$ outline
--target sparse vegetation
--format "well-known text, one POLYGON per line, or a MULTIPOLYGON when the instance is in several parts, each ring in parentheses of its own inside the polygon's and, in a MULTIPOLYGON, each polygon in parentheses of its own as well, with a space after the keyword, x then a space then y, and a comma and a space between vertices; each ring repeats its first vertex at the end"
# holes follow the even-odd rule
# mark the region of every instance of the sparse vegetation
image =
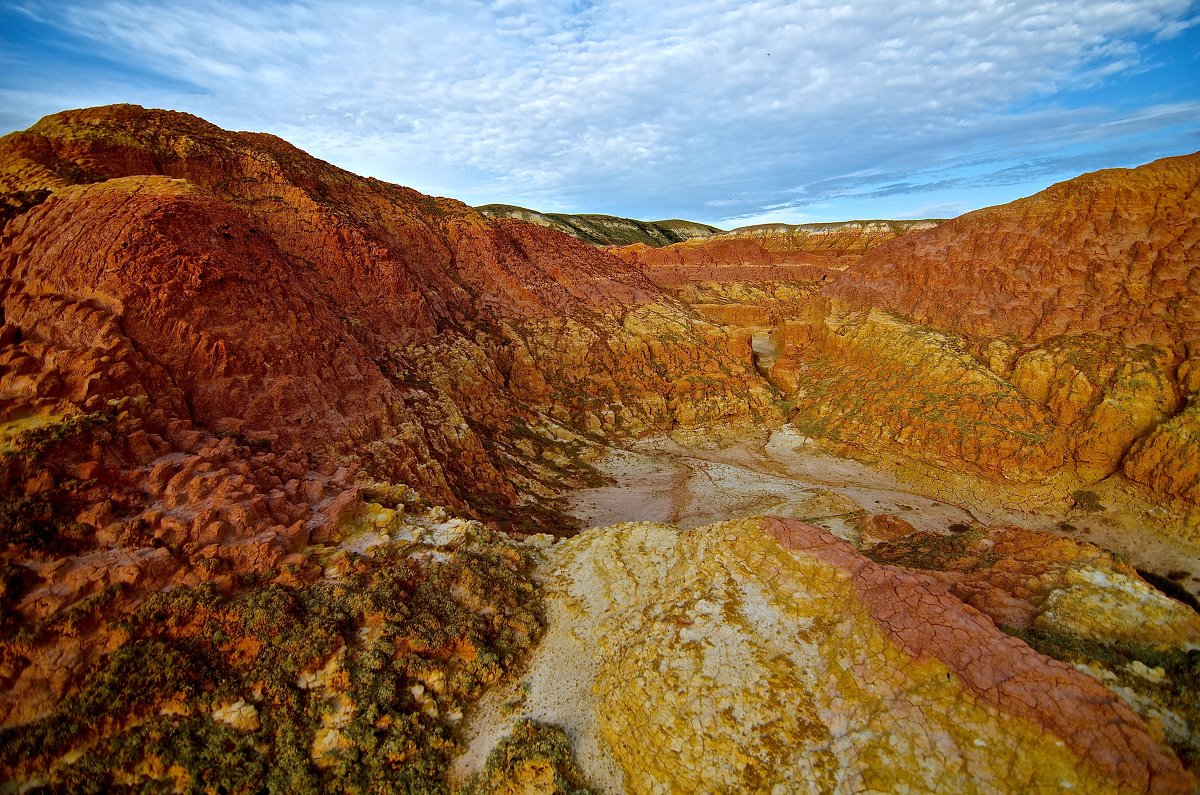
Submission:
POLYGON ((1169 735, 1168 740, 1185 765, 1194 770, 1200 768, 1200 740, 1194 732, 1200 725, 1200 650, 1186 650, 1178 647, 1165 649, 1124 641, 1105 643, 1057 631, 1035 628, 1024 630, 1002 625, 1001 629, 1024 642, 1042 654, 1071 664, 1080 663, 1094 665, 1112 673, 1120 685, 1177 714, 1189 728, 1184 734, 1169 735), (1164 676, 1158 682, 1134 673, 1133 663, 1139 663, 1151 670, 1161 668, 1164 676))
MULTIPOLYGON (((0 770, 8 777, 40 771, 55 789, 104 792, 120 782, 139 781, 152 788, 178 785, 194 791, 329 791, 446 792, 445 769, 456 746, 453 723, 464 707, 506 672, 538 636, 537 597, 523 553, 478 527, 467 543, 442 562, 420 562, 392 548, 373 557, 352 557, 346 576, 296 587, 269 583, 226 596, 208 585, 156 593, 114 625, 128 639, 84 674, 79 689, 42 720, 0 730, 0 770), (239 728, 212 717, 214 709, 240 700, 251 706, 257 722, 239 728), (71 748, 85 749, 73 762, 62 757, 71 748), (342 697, 350 708, 339 713, 342 697)), ((6 642, 34 642, 46 632, 66 632, 61 621, 6 642)))
POLYGON ((879 563, 922 569, 943 571, 951 568, 962 571, 973 571, 990 567, 1000 558, 994 552, 981 550, 978 543, 986 537, 983 531, 963 526, 967 528, 945 536, 920 531, 893 541, 880 543, 864 551, 867 556, 879 563))
POLYGON ((560 727, 529 720, 520 720, 515 723, 512 733, 498 744, 489 755, 484 771, 466 788, 467 795, 497 795, 522 793, 536 786, 536 791, 561 795, 585 795, 592 792, 583 782, 583 776, 574 758, 569 738, 560 727))
POLYGON ((91 412, 71 415, 48 422, 39 423, 19 432, 9 439, 1 454, 5 458, 14 458, 24 462, 32 462, 44 458, 63 442, 79 436, 92 429, 110 424, 115 418, 111 412, 91 412))
POLYGON ((1088 513, 1096 513, 1104 511, 1105 507, 1100 501, 1099 497, 1095 492, 1088 490, 1075 490, 1071 495, 1075 505, 1078 509, 1088 513))

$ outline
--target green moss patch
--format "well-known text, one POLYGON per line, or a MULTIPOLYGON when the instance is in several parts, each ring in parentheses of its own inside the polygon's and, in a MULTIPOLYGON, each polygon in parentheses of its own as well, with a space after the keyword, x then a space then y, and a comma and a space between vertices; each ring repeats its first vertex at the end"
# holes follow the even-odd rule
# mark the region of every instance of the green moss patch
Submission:
POLYGON ((470 795, 498 795, 534 792, 558 795, 584 795, 592 791, 583 783, 583 776, 574 757, 569 738, 560 727, 529 720, 519 720, 515 725, 512 734, 500 742, 489 755, 484 770, 465 790, 470 795))
MULTIPOLYGON (((268 584, 225 595, 208 586, 159 592, 108 628, 124 643, 96 660, 52 714, 29 724, 0 730, 0 779, 45 781, 53 791, 98 792, 120 787, 218 792, 447 792, 446 769, 458 745, 454 728, 464 709, 511 668, 539 635, 539 597, 529 575, 530 562, 519 548, 478 526, 456 551, 413 557, 396 548, 376 550, 375 557, 353 556, 345 575, 304 585, 268 584), (251 718, 238 722, 225 716, 233 703, 251 718)), ((45 642, 46 628, 36 638, 21 632, 21 643, 45 642)))
POLYGON ((951 568, 962 571, 973 571, 990 567, 1000 558, 994 552, 980 550, 979 542, 986 537, 982 531, 961 526, 952 528, 953 534, 944 536, 920 531, 896 540, 875 545, 863 553, 878 563, 903 566, 909 568, 944 571, 951 568))
POLYGON ((1085 664, 1101 668, 1116 676, 1116 685, 1129 689, 1144 701, 1162 710, 1170 710, 1182 720, 1184 729, 1167 732, 1167 740, 1186 767, 1195 770, 1200 769, 1200 650, 1186 650, 1178 647, 1164 649, 1126 641, 1106 643, 1062 632, 1035 628, 1023 630, 1001 625, 1001 629, 1025 642, 1039 653, 1070 664, 1085 664), (1161 669, 1163 676, 1157 681, 1136 674, 1135 663, 1139 663, 1147 669, 1161 669))

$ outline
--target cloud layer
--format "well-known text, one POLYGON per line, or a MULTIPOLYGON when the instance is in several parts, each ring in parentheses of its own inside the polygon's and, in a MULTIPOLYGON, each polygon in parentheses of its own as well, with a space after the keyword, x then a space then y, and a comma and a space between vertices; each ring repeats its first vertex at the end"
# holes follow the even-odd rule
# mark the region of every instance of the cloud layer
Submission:
POLYGON ((82 3, 23 0, 5 12, 48 40, 59 35, 60 51, 15 58, 0 89, 0 118, 20 119, 72 105, 127 100, 196 112, 225 127, 268 130, 346 168, 474 202, 507 201, 549 210, 599 211, 646 217, 680 216, 735 225, 743 220, 846 217, 885 209, 889 215, 918 215, 925 208, 956 212, 1002 198, 1099 165, 1121 165, 1200 147, 1200 98, 1195 77, 1181 77, 1196 8, 1190 0, 1062 0, 959 3, 940 0, 873 0, 842 5, 774 0, 689 3, 618 0, 354 2, 318 0, 246 5, 218 0, 162 5, 104 0, 82 3))

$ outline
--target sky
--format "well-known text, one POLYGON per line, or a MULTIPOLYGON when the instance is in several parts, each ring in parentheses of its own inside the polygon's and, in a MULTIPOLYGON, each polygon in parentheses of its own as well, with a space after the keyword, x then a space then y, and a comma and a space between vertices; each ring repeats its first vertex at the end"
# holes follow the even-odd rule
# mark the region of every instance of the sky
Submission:
POLYGON ((264 1, 0 0, 0 133, 23 128, 58 110, 121 102, 191 112, 225 128, 271 132, 342 168, 474 204, 511 203, 548 212, 597 212, 645 219, 686 218, 728 228, 755 223, 950 216, 1024 196, 1081 173, 1200 150, 1200 0, 862 0, 850 3, 761 0, 593 0, 264 1))

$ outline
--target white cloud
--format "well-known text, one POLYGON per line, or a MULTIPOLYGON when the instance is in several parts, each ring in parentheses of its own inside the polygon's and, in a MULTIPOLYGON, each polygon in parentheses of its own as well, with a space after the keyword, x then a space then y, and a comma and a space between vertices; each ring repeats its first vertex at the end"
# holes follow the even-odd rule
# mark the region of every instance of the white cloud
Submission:
POLYGON ((176 105, 229 127, 267 129, 348 168, 475 202, 499 200, 590 210, 712 218, 725 207, 763 216, 834 196, 885 186, 863 170, 927 175, 997 148, 1031 153, 1029 137, 1051 136, 1037 156, 1077 140, 1054 138, 1086 124, 1119 135, 1119 118, 1089 110, 1010 111, 1036 97, 1095 83, 1140 64, 1135 37, 1179 35, 1191 23, 1188 0, 1037 0, 966 3, 889 0, 832 5, 804 0, 717 0, 705 4, 634 0, 527 2, 522 0, 348 3, 322 0, 246 5, 225 0, 201 0, 158 7, 118 0, 26 5, 38 15, 92 40, 105 56, 140 63, 157 74, 198 87, 200 93, 181 97, 176 105))

